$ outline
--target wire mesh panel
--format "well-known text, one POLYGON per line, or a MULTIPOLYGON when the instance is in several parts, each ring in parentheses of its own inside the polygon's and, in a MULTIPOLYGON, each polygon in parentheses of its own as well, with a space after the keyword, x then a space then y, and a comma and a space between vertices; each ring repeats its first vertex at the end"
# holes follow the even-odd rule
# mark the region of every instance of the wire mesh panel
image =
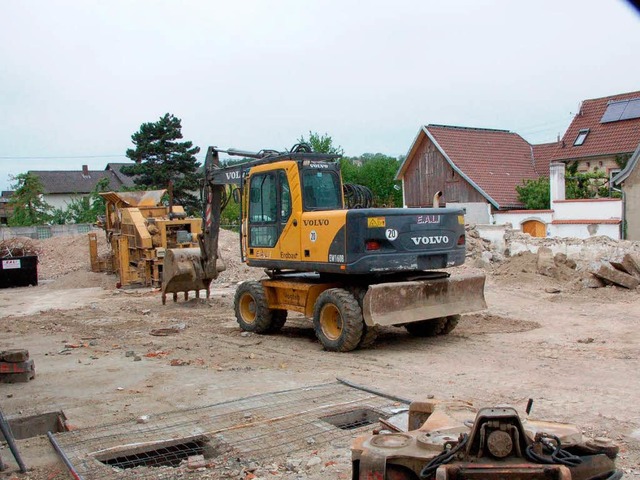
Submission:
POLYGON ((380 419, 389 417, 398 407, 398 402, 338 383, 321 385, 253 396, 194 409, 169 412, 150 417, 146 423, 128 422, 89 428, 56 434, 55 438, 77 471, 85 480, 98 479, 146 478, 161 479, 181 478, 186 469, 203 468, 213 473, 255 464, 284 460, 290 454, 315 450, 338 439, 353 438, 371 429, 380 419))

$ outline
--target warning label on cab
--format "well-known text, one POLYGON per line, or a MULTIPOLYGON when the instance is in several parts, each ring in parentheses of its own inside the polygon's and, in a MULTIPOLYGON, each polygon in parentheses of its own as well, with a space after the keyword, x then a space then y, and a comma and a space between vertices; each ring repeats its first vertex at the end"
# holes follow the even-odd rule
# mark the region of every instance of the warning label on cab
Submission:
POLYGON ((386 224, 385 217, 368 217, 367 220, 368 228, 381 228, 386 226, 386 224))

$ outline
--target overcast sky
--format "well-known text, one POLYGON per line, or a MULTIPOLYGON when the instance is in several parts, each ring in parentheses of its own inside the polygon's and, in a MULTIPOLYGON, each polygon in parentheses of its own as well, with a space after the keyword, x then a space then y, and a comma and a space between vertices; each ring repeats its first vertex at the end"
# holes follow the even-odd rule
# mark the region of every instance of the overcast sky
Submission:
POLYGON ((581 100, 640 90, 640 15, 622 0, 454 1, 224 1, 20 1, 0 0, 0 190, 9 189, 9 175, 34 170, 79 170, 84 163, 92 169, 103 169, 108 162, 127 161, 124 153, 131 145, 130 137, 143 122, 155 121, 167 111, 182 119, 184 137, 204 149, 209 145, 253 150, 290 147, 300 135, 312 131, 330 134, 348 155, 379 152, 395 156, 406 153, 421 125, 431 123, 510 129, 533 143, 551 142, 566 129, 581 100))

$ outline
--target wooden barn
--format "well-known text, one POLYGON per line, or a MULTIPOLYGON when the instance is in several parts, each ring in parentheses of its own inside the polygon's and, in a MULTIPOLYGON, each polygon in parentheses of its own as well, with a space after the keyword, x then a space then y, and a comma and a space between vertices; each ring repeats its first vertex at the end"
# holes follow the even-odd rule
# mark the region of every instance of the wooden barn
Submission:
POLYGON ((522 185, 523 181, 549 175, 549 161, 557 143, 532 145, 517 134, 506 130, 485 129, 430 124, 420 129, 405 159, 399 169, 395 179, 402 180, 404 205, 410 207, 432 206, 435 193, 442 192, 440 205, 461 206, 467 208, 467 221, 474 223, 489 223, 493 211, 524 208, 517 198, 516 185, 522 185))

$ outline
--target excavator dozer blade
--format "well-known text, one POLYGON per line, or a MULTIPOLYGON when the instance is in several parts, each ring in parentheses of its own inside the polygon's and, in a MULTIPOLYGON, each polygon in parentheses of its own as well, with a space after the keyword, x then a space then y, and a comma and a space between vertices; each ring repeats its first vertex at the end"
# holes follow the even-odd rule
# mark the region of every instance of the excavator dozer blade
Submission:
POLYGON ((446 278, 386 283, 370 285, 363 299, 363 314, 366 324, 370 326, 387 326, 396 325, 482 310, 487 308, 484 295, 485 274, 456 274, 446 278))
MULTIPOLYGON (((198 298, 200 290, 206 290, 206 296, 209 297, 211 281, 217 276, 217 272, 214 278, 208 278, 205 274, 203 267, 200 248, 186 248, 182 249, 167 249, 163 263, 162 296, 162 303, 166 304, 166 295, 173 292, 173 300, 177 302, 177 294, 183 291, 186 299, 189 291, 195 291, 198 298)), ((225 270, 225 265, 219 257, 216 262, 216 271, 220 272, 225 270)))

